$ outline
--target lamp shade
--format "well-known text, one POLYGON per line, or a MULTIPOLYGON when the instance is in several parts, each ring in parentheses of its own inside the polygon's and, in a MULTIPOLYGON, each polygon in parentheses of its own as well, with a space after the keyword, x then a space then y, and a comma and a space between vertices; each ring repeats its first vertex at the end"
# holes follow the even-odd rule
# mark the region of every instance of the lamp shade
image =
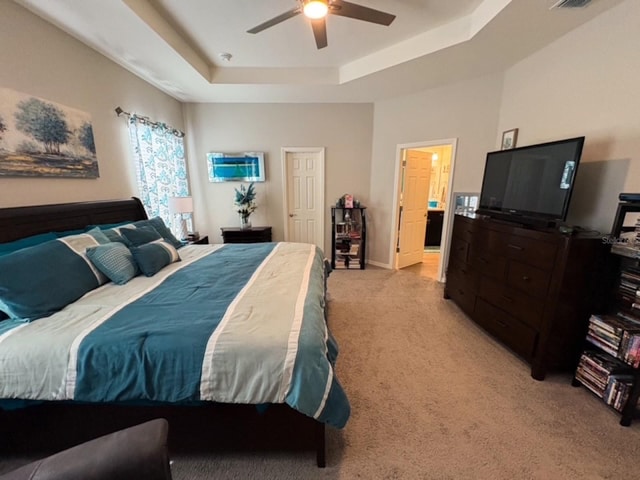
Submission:
POLYGON ((180 213, 193 213, 193 202, 192 197, 169 197, 169 208, 170 212, 175 214, 180 213))

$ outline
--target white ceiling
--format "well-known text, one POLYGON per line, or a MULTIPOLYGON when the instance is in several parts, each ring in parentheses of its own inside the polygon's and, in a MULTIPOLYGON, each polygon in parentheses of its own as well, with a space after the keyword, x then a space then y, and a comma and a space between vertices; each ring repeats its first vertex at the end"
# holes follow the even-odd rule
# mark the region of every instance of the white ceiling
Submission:
POLYGON ((354 3, 397 15, 395 21, 387 27, 335 15, 327 16, 328 47, 317 51, 309 21, 301 14, 257 34, 245 33, 248 29, 297 6, 296 0, 14 0, 177 99, 188 102, 369 102, 415 92, 436 86, 504 69, 616 4, 622 0, 594 0, 588 7, 579 9, 548 9, 558 0, 349 0, 354 3), (231 62, 224 62, 219 55, 224 52, 232 54, 231 62))

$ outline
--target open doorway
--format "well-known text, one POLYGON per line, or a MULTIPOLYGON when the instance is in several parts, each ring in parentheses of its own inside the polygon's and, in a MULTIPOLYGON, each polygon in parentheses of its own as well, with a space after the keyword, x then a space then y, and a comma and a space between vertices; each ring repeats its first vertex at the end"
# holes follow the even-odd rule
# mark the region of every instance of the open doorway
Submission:
POLYGON ((393 268, 408 268, 414 270, 419 274, 439 281, 443 280, 443 272, 448 246, 448 210, 453 207, 451 202, 453 171, 455 157, 456 139, 440 140, 398 145, 396 164, 396 179, 394 201, 395 218, 392 235, 393 241, 393 268))

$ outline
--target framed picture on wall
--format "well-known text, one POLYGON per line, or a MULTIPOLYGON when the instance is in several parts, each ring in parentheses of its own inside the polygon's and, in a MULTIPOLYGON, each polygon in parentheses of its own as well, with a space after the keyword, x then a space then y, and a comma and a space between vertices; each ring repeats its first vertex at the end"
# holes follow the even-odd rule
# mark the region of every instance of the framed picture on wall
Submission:
POLYGON ((264 152, 223 153, 211 152, 207 154, 208 173, 210 182, 242 181, 261 182, 265 182, 264 152))
POLYGON ((518 132, 518 128, 514 128, 503 132, 501 146, 501 150, 505 150, 515 148, 516 146, 518 132))
POLYGON ((99 177, 99 171, 91 117, 89 113, 26 93, 0 87, 0 177, 48 177, 94 179, 99 177))

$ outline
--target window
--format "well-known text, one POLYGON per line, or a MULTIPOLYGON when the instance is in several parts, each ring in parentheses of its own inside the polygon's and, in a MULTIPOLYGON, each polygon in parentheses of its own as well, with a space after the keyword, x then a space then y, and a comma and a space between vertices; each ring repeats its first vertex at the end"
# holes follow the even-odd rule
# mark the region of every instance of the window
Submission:
POLYGON ((136 175, 140 198, 150 218, 160 216, 175 234, 179 229, 175 216, 169 212, 169 197, 189 197, 189 189, 183 138, 184 134, 162 123, 151 122, 148 118, 132 114, 129 118, 129 134, 136 167, 136 175))

